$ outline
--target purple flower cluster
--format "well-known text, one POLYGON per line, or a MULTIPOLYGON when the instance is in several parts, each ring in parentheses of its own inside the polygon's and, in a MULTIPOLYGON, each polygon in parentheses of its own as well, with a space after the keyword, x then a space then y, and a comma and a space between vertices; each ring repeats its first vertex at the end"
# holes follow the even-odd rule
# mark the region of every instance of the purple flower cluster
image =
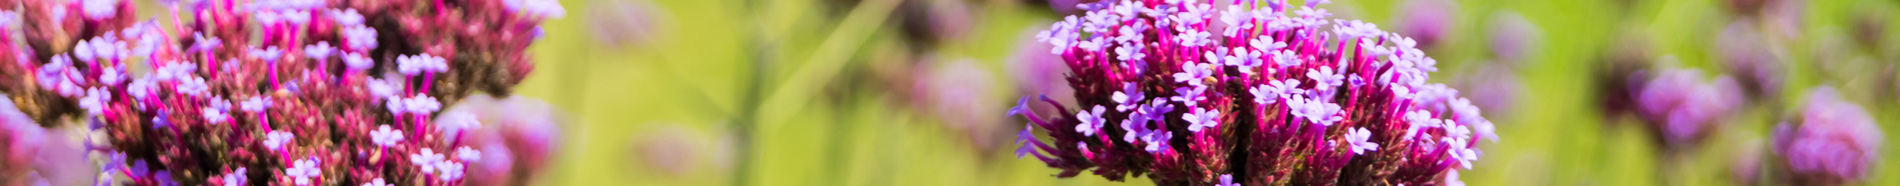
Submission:
POLYGON ((1718 77, 1709 81, 1701 71, 1691 69, 1664 69, 1654 74, 1654 78, 1642 84, 1640 89, 1633 93, 1638 114, 1647 121, 1654 134, 1667 146, 1676 147, 1687 147, 1697 145, 1707 136, 1723 123, 1724 119, 1738 111, 1743 100, 1739 86, 1733 79, 1726 76, 1718 77))
POLYGON ((1024 98, 1008 115, 1023 115, 1032 123, 1018 134, 1018 157, 1032 156, 1061 171, 1060 177, 1073 177, 1086 171, 1118 182, 1130 176, 1146 176, 1159 185, 1205 185, 1238 183, 1248 185, 1350 185, 1383 184, 1425 185, 1455 183, 1457 168, 1470 169, 1479 156, 1477 141, 1497 139, 1492 124, 1481 116, 1479 109, 1444 84, 1426 83, 1437 62, 1420 51, 1413 39, 1386 32, 1367 22, 1327 19, 1327 10, 1315 8, 1326 1, 1314 1, 1301 6, 1278 0, 1233 5, 1222 11, 1200 2, 1176 0, 1120 0, 1077 5, 1088 12, 1081 16, 1070 16, 1037 35, 1037 39, 1055 47, 1048 51, 1059 56, 1071 73, 1066 77, 1081 110, 1073 110, 1046 96, 1035 99, 1058 108, 1053 116, 1029 110, 1030 98, 1024 98))
POLYGON ((9 129, 24 122, 54 123, 75 118, 88 124, 88 132, 102 137, 88 139, 86 149, 107 155, 97 185, 263 185, 391 185, 461 185, 468 166, 509 167, 482 163, 489 151, 545 157, 546 152, 505 152, 509 150, 547 150, 542 143, 537 149, 466 141, 463 133, 491 134, 474 115, 441 109, 479 92, 504 95, 533 68, 525 49, 539 38, 541 22, 564 15, 564 10, 552 0, 392 1, 332 0, 224 0, 160 1, 170 12, 148 20, 136 19, 131 0, 82 0, 62 1, 9 1, 0 22, 10 25, 0 29, 0 58, 13 62, 0 65, 0 91, 21 101, 19 113, 0 115, 9 129), (170 19, 178 25, 160 25, 157 19, 170 19), (13 23, 26 25, 14 31, 13 23))
POLYGON ((1875 121, 1869 113, 1857 104, 1843 100, 1832 87, 1821 87, 1809 92, 1806 105, 1802 110, 1798 124, 1780 124, 1774 129, 1772 150, 1779 156, 1774 162, 1785 167, 1790 183, 1796 185, 1838 185, 1863 178, 1878 158, 1884 136, 1875 121))

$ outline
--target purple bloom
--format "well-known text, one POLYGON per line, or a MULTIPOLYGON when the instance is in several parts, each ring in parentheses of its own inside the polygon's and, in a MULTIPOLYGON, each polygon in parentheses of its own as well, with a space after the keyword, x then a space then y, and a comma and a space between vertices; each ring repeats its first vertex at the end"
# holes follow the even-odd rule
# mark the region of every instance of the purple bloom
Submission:
MULTIPOLYGON (((294 166, 284 170, 285 174, 294 178, 297 185, 310 185, 316 177, 320 176, 321 172, 316 166, 317 166, 313 158, 308 158, 306 159, 298 160, 294 162, 294 166)), ((316 180, 320 182, 322 180, 316 180)))
MULTIPOLYGON (((1129 83, 1124 83, 1123 90, 1115 92, 1111 97, 1117 104, 1116 110, 1125 112, 1131 109, 1135 109, 1141 106, 1142 100, 1146 99, 1144 95, 1136 85, 1137 84, 1131 82, 1129 83)), ((1019 106, 1024 103, 1019 102, 1019 106)), ((1009 115, 1013 116, 1014 114, 1009 115)))
POLYGON ((208 107, 202 109, 201 113, 203 118, 207 122, 211 124, 219 124, 229 119, 229 117, 224 110, 215 108, 208 107))
POLYGON ((1699 144, 1702 138, 1721 124, 1720 120, 1735 111, 1741 104, 1740 91, 1731 78, 1719 77, 1712 81, 1705 81, 1700 71, 1683 69, 1669 69, 1661 72, 1644 86, 1635 96, 1639 104, 1638 111, 1663 138, 1668 145, 1690 145, 1699 144))
POLYGON ((279 150, 292 140, 294 140, 294 136, 288 132, 278 131, 272 131, 267 134, 264 144, 266 147, 272 150, 279 150))
POLYGON ((385 182, 385 179, 381 178, 376 178, 371 181, 362 185, 363 186, 394 186, 385 182))
POLYGON ((447 71, 446 61, 442 58, 426 54, 421 54, 413 56, 400 56, 398 59, 398 71, 406 75, 414 76, 419 74, 421 72, 426 72, 439 73, 447 71))
POLYGON ((240 103, 241 109, 247 112, 261 112, 270 107, 273 103, 268 100, 262 96, 254 96, 240 103))
POLYGON ((481 160, 481 151, 474 149, 470 147, 464 146, 458 148, 456 154, 458 159, 467 162, 475 162, 481 160))
POLYGON ((248 177, 246 175, 248 169, 241 167, 226 175, 222 176, 222 181, 223 185, 229 186, 233 186, 244 185, 248 181, 248 177))
POLYGON ((1249 173, 1242 178, 1271 178, 1277 182, 1323 185, 1362 185, 1385 184, 1424 185, 1442 183, 1448 166, 1467 167, 1478 158, 1478 149, 1469 147, 1475 136, 1493 138, 1488 123, 1453 90, 1442 84, 1429 84, 1427 73, 1436 71, 1436 62, 1416 48, 1415 40, 1382 31, 1363 21, 1331 20, 1327 11, 1309 5, 1293 12, 1285 1, 1272 0, 1265 7, 1232 4, 1224 11, 1212 11, 1209 5, 1191 1, 1105 1, 1077 6, 1091 11, 1057 23, 1039 35, 1039 41, 1053 44, 1051 51, 1069 67, 1066 82, 1076 90, 1075 102, 1085 106, 1076 119, 1060 118, 1051 120, 1028 113, 1032 126, 1100 125, 1102 118, 1121 118, 1120 127, 1046 131, 1052 143, 1041 143, 1027 130, 1019 134, 1019 155, 1035 154, 1052 168, 1061 169, 1060 178, 1088 172, 1116 181, 1140 173, 1156 182, 1184 185, 1234 184, 1232 173, 1249 173), (1105 144, 1086 136, 1122 133, 1122 142, 1105 144), (1199 135, 1210 128, 1228 124, 1249 127, 1214 129, 1241 134, 1199 135), (1368 151, 1390 151, 1387 158, 1353 158, 1368 151), (1145 104, 1144 91, 1173 90, 1145 104), (1117 112, 1090 112, 1090 107, 1115 105, 1117 112), (1430 114, 1450 110, 1454 123, 1430 114), (1248 158, 1248 162, 1229 163, 1209 160, 1239 158, 1248 158), (1221 37, 1203 36, 1204 29, 1221 30, 1221 37), (1172 134, 1183 128, 1192 134, 1180 139, 1172 134), (1352 126, 1339 133, 1330 125, 1352 126), (1249 94, 1255 106, 1243 106, 1249 94), (1209 173, 1206 167, 1226 167, 1209 173), (1352 174, 1383 171, 1391 174, 1352 174), (1223 175, 1221 179, 1210 179, 1209 175, 1223 175), (1149 69, 1148 62, 1162 67, 1149 69), (1109 147, 1124 144, 1135 148, 1109 147), (1187 107, 1175 109, 1176 102, 1187 107), (1341 146, 1354 153, 1343 153, 1341 146))
POLYGON ((1241 186, 1241 184, 1234 182, 1233 178, 1231 174, 1222 174, 1219 179, 1220 181, 1219 183, 1214 186, 1241 186))
POLYGON ((1772 136, 1774 140, 1773 151, 1780 155, 1777 161, 1793 174, 1790 182, 1794 184, 1812 184, 1829 185, 1864 179, 1872 164, 1881 157, 1879 154, 1884 136, 1877 122, 1867 111, 1857 104, 1840 98, 1835 88, 1823 86, 1810 91, 1807 97, 1806 106, 1802 109, 1798 124, 1781 124, 1776 127, 1772 136))
POLYGON ((1198 102, 1205 101, 1206 97, 1201 94, 1208 88, 1204 86, 1197 86, 1193 87, 1181 87, 1174 90, 1179 95, 1169 98, 1173 101, 1178 101, 1189 107, 1193 107, 1197 106, 1198 102))
POLYGON ((1204 128, 1210 128, 1218 126, 1218 121, 1220 114, 1218 110, 1208 110, 1201 108, 1194 108, 1192 112, 1182 115, 1182 119, 1189 122, 1188 130, 1195 132, 1200 132, 1204 128))
POLYGON ((1344 84, 1344 76, 1334 72, 1331 66, 1321 66, 1319 69, 1311 71, 1307 71, 1306 75, 1317 82, 1315 86, 1316 91, 1325 92, 1331 91, 1335 87, 1340 86, 1344 84))
POLYGON ((564 8, 560 5, 558 1, 552 0, 504 0, 504 5, 505 5, 512 10, 530 17, 559 19, 564 17, 566 13, 564 8))
POLYGON ((396 145, 404 139, 402 131, 393 129, 388 125, 381 125, 378 130, 372 131, 370 133, 373 143, 383 147, 388 147, 396 145))
POLYGON ((432 113, 441 109, 441 104, 433 97, 418 93, 417 95, 408 99, 402 106, 406 107, 408 113, 412 113, 421 114, 432 113))
POLYGON ((374 61, 367 57, 359 53, 347 53, 343 55, 343 60, 347 68, 352 70, 361 71, 370 69, 374 65, 374 61))
POLYGON ((1182 67, 1183 72, 1173 74, 1174 82, 1184 82, 1196 86, 1204 86, 1202 80, 1208 77, 1213 73, 1212 70, 1213 67, 1205 63, 1183 63, 1181 69, 1182 67))
POLYGON ((347 9, 343 10, 329 10, 331 19, 335 21, 337 25, 342 26, 359 26, 363 24, 364 18, 356 9, 347 9))
POLYGON ((460 180, 464 173, 464 166, 461 162, 445 161, 441 161, 434 165, 441 174, 437 176, 442 181, 453 181, 460 180))
POLYGON ((1076 118, 1082 122, 1081 124, 1076 126, 1076 130, 1086 136, 1091 136, 1098 132, 1106 122, 1101 116, 1106 109, 1105 107, 1098 105, 1093 107, 1093 111, 1077 113, 1076 118))
POLYGON ((377 38, 378 34, 375 29, 362 25, 358 25, 356 26, 348 27, 343 29, 341 34, 345 41, 344 45, 349 51, 360 52, 367 52, 376 48, 378 44, 377 38))
POLYGON ((104 89, 98 88, 94 88, 87 91, 86 97, 80 99, 80 107, 84 108, 90 116, 99 116, 104 112, 111 99, 111 95, 110 92, 105 92, 104 89))
POLYGON ((1021 144, 1014 152, 1018 158, 1033 154, 1039 157, 1044 156, 1038 152, 1033 144, 1041 144, 1042 142, 1034 136, 1032 125, 1026 125, 1024 130, 1018 133, 1016 142, 1021 144))
POLYGON ((104 20, 112 18, 115 16, 118 10, 119 0, 81 0, 81 8, 83 9, 85 17, 90 20, 104 20))
POLYGON ((410 163, 417 165, 424 174, 432 174, 436 173, 437 167, 433 166, 445 160, 444 155, 436 153, 431 148, 423 148, 419 153, 411 155, 410 163))
POLYGON ((1026 96, 1019 99, 1018 104, 1010 109, 1008 111, 1006 115, 1009 116, 1013 116, 1029 111, 1027 105, 1029 98, 1026 96))
POLYGON ((328 42, 319 42, 316 44, 306 46, 304 51, 307 57, 314 59, 325 59, 332 55, 335 50, 328 42))
POLYGON ((252 57, 264 60, 270 62, 275 62, 278 60, 280 60, 283 55, 283 51, 278 48, 274 46, 268 46, 270 47, 260 48, 262 49, 256 48, 251 49, 251 53, 252 57))
POLYGON ((1351 150, 1356 154, 1362 154, 1366 151, 1377 151, 1379 147, 1379 144, 1368 141, 1372 134, 1366 128, 1354 128, 1353 130, 1349 130, 1345 135, 1347 142, 1351 147, 1351 150))

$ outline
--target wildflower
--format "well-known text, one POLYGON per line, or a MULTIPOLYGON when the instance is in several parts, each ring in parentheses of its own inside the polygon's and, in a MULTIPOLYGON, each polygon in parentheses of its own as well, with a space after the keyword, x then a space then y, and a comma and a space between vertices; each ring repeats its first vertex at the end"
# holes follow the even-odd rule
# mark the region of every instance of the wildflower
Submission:
POLYGON ((305 47, 304 52, 306 56, 312 59, 325 59, 332 55, 336 48, 330 46, 328 42, 318 42, 317 44, 309 45, 305 47))
POLYGON ((285 169, 285 174, 294 178, 296 185, 309 185, 313 182, 312 180, 319 176, 321 173, 316 164, 313 158, 307 158, 305 159, 294 161, 294 165, 290 168, 285 169))
POLYGON ((268 148, 272 150, 281 150, 284 145, 294 139, 294 137, 291 133, 279 131, 272 131, 267 134, 266 139, 263 144, 268 148))
POLYGON ((473 162, 481 160, 481 152, 470 147, 464 146, 458 148, 456 153, 458 159, 467 162, 473 162))
POLYGON ((1188 130, 1195 132, 1200 132, 1204 128, 1210 128, 1218 126, 1218 121, 1220 114, 1218 110, 1207 110, 1203 108, 1194 108, 1192 112, 1182 115, 1182 119, 1189 122, 1188 130))
POLYGON ((207 122, 211 124, 219 124, 230 118, 222 109, 208 107, 202 109, 201 113, 203 118, 207 122))
POLYGON ((1077 113, 1076 117, 1083 122, 1081 125, 1077 125, 1076 130, 1086 136, 1093 136, 1103 126, 1106 121, 1101 116, 1105 110, 1105 107, 1098 105, 1091 111, 1087 112, 1077 113))
POLYGON ((433 97, 418 93, 418 94, 413 97, 409 98, 401 105, 406 107, 409 113, 423 114, 432 113, 441 109, 441 104, 433 97))
POLYGON ((344 45, 349 51, 360 52, 367 52, 376 48, 378 44, 377 38, 378 34, 375 29, 362 25, 357 25, 342 29, 342 36, 345 41, 344 45))
POLYGON ((1823 86, 1809 91, 1806 102, 1794 124, 1784 123, 1776 125, 1772 135, 1773 142, 1772 151, 1780 156, 1774 162, 1784 165, 1783 169, 1792 173, 1789 182, 1795 184, 1835 185, 1864 179, 1872 167, 1868 167, 1881 158, 1879 153, 1884 137, 1877 121, 1867 111, 1857 104, 1840 98, 1838 92, 1832 87, 1823 86))
POLYGON ((453 181, 461 179, 464 173, 464 166, 461 162, 445 161, 441 161, 434 165, 440 173, 438 177, 442 181, 453 181))
POLYGON ((1313 6, 1327 2, 1316 0, 1296 9, 1283 0, 1269 0, 1261 10, 1238 4, 1220 11, 1195 1, 1106 1, 1077 6, 1090 11, 1056 23, 1038 35, 1037 40, 1050 44, 1052 53, 1070 67, 1067 82, 1077 91, 1078 105, 1089 105, 1076 116, 1043 117, 1031 112, 1011 112, 1034 120, 1018 137, 1020 157, 1033 154, 1066 177, 1089 171, 1115 181, 1140 172, 1159 183, 1181 183, 1185 185, 1234 184, 1233 173, 1248 173, 1243 178, 1269 178, 1286 183, 1355 185, 1376 184, 1430 185, 1452 171, 1440 165, 1469 168, 1481 153, 1469 142, 1478 138, 1495 139, 1494 129, 1455 89, 1426 81, 1438 63, 1420 51, 1416 40, 1379 30, 1376 25, 1362 21, 1326 19, 1331 13, 1313 6), (1036 126, 1100 125, 1102 118, 1121 118, 1120 126, 1077 131, 1049 129, 1047 144, 1032 132, 1036 126), (1105 148, 1088 135, 1121 133, 1123 142, 1136 148, 1105 148), (1231 163, 1204 160, 1238 158, 1245 155, 1249 162, 1231 163), (1090 112, 1093 108, 1115 105, 1116 112, 1090 112), (1210 128, 1235 135, 1198 135, 1210 128), (1152 90, 1170 90, 1148 102, 1152 90), (1183 128, 1192 133, 1179 138, 1172 133, 1183 128), (1217 29, 1222 37, 1202 36, 1217 29), (1180 172, 1203 172, 1212 174, 1173 174, 1180 172), (1365 172, 1386 172, 1391 174, 1355 174, 1365 172), (1229 124, 1248 127, 1217 128, 1229 124), (1352 153, 1336 153, 1343 146, 1352 153), (1366 153, 1370 151, 1389 151, 1393 153, 1366 153), (1351 128, 1332 129, 1336 124, 1351 128), (1380 158, 1353 158, 1360 155, 1380 158))
POLYGON ((381 178, 376 178, 371 181, 364 184, 362 185, 365 186, 393 186, 393 184, 389 184, 385 182, 385 179, 381 178))
POLYGON ((359 26, 363 24, 364 18, 356 9, 346 9, 342 10, 329 10, 331 20, 335 21, 337 25, 344 26, 359 26))
POLYGON ((426 174, 431 174, 437 171, 435 164, 442 162, 445 158, 444 155, 436 153, 431 148, 423 148, 420 152, 411 156, 411 163, 419 166, 421 171, 426 174))
POLYGON ((1123 84, 1123 90, 1114 93, 1111 98, 1117 103, 1116 110, 1119 111, 1126 111, 1138 108, 1141 104, 1142 100, 1146 99, 1141 91, 1133 82, 1123 84))
POLYGON ((86 97, 82 98, 79 105, 87 111, 88 115, 95 116, 101 115, 105 110, 107 105, 111 98, 110 92, 106 92, 101 88, 94 88, 87 91, 86 97))
POLYGON ((371 131, 372 141, 376 144, 383 147, 388 147, 396 145, 404 138, 402 131, 393 129, 388 125, 380 125, 379 130, 371 131))
POLYGON ((247 172, 247 168, 240 167, 231 173, 227 174, 222 177, 222 181, 223 185, 228 186, 235 186, 244 185, 248 180, 247 172))
POLYGON ((352 70, 359 71, 367 70, 374 65, 374 61, 360 53, 346 53, 343 57, 344 64, 347 68, 352 70))
POLYGON ((481 128, 482 124, 480 120, 475 115, 468 112, 460 111, 453 111, 451 112, 446 112, 437 118, 437 126, 440 126, 443 132, 470 130, 481 128))
POLYGON ((83 9, 85 17, 90 20, 103 20, 113 18, 116 14, 118 10, 116 6, 120 5, 118 0, 81 0, 81 8, 83 9))
POLYGON ((241 103, 240 104, 242 110, 248 112, 261 112, 270 107, 274 104, 262 96, 254 96, 241 103))
POLYGON ((1241 184, 1234 182, 1233 177, 1231 174, 1222 174, 1219 179, 1220 179, 1220 182, 1214 186, 1241 186, 1241 184))
POLYGON ((1377 151, 1379 144, 1368 141, 1372 134, 1366 128, 1356 128, 1352 130, 1349 130, 1345 135, 1346 140, 1354 154, 1362 154, 1366 151, 1377 151))

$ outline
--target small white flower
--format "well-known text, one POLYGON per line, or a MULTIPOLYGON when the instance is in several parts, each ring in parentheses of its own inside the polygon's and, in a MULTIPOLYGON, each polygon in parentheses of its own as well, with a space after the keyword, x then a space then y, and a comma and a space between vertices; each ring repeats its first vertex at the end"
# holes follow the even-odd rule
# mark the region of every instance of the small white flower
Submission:
POLYGON ((383 147, 388 147, 393 146, 404 139, 404 137, 401 130, 393 130, 390 125, 381 125, 378 130, 371 131, 372 140, 376 144, 383 147))
MULTIPOLYGON (((317 166, 313 159, 305 159, 303 160, 297 160, 294 164, 294 166, 285 170, 284 172, 295 179, 296 185, 309 185, 313 182, 313 178, 318 176, 321 174, 320 170, 315 167, 317 166)), ((321 181, 320 179, 315 181, 321 181)))
POLYGON ((481 160, 481 152, 470 147, 465 146, 457 149, 457 158, 463 161, 468 162, 475 162, 481 160))
POLYGON ((268 148, 272 150, 280 150, 285 144, 291 140, 293 140, 294 136, 288 132, 278 131, 271 131, 266 135, 266 139, 263 144, 268 148))
POLYGON ((376 178, 369 182, 362 185, 365 186, 392 186, 392 184, 385 183, 385 179, 381 178, 376 178))
POLYGON ((426 174, 430 174, 435 172, 436 168, 434 165, 444 160, 444 155, 436 153, 431 148, 424 148, 417 154, 411 155, 411 163, 419 166, 422 172, 426 174))

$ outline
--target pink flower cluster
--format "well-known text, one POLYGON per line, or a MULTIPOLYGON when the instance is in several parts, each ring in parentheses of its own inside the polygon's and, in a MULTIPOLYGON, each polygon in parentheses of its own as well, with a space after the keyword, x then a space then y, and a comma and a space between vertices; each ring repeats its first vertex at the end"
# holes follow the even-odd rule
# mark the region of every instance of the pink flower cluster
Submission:
POLYGON ((1032 156, 1061 171, 1059 177, 1071 177, 1086 171, 1117 182, 1131 176, 1146 176, 1159 185, 1205 185, 1238 183, 1246 185, 1340 185, 1394 184, 1415 185, 1458 184, 1457 169, 1470 169, 1479 157, 1478 140, 1497 140, 1492 124, 1481 116, 1478 108, 1443 84, 1426 83, 1437 62, 1418 49, 1414 39, 1383 31, 1368 22, 1326 19, 1330 14, 1316 6, 1327 1, 1311 1, 1302 7, 1279 0, 1233 4, 1220 11, 1205 3, 1180 0, 1120 0, 1076 5, 1088 11, 1084 15, 1067 17, 1036 36, 1039 40, 1054 46, 1049 52, 1058 55, 1071 73, 1066 77, 1080 110, 1072 110, 1045 96, 1036 100, 1059 107, 1054 115, 1029 110, 1030 98, 1024 98, 1008 115, 1023 115, 1032 123, 1019 133, 1018 157, 1032 156))
POLYGON ((158 1, 169 11, 151 19, 135 18, 132 1, 115 0, 0 1, 5 28, 0 33, 0 91, 18 100, 21 112, 43 124, 76 118, 89 124, 90 132, 104 137, 86 143, 88 149, 107 156, 96 184, 157 185, 240 185, 262 182, 271 185, 460 185, 467 170, 490 154, 478 148, 499 147, 506 151, 508 146, 464 141, 463 133, 482 133, 481 120, 467 112, 449 112, 441 109, 479 92, 504 96, 533 69, 525 48, 540 38, 540 22, 566 14, 552 0, 443 0, 421 1, 339 0, 212 0, 158 1))

